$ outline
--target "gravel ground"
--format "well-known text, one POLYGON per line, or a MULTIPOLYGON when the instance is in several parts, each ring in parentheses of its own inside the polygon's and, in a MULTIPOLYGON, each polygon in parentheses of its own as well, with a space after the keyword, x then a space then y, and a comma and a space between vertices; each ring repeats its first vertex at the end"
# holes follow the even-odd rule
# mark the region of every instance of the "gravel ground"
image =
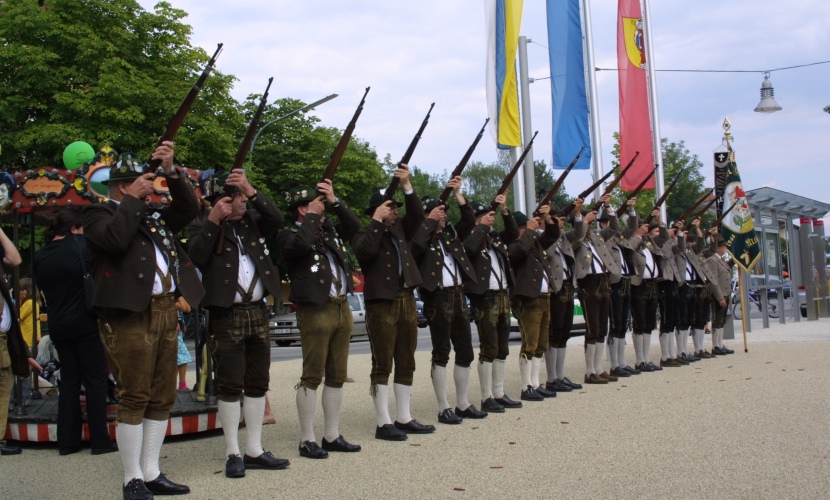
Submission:
MULTIPOLYGON (((300 457, 297 452, 298 430, 293 388, 302 369, 300 360, 272 364, 271 400, 278 422, 263 429, 263 445, 277 456, 290 458, 293 464, 285 471, 249 470, 245 479, 225 479, 222 432, 168 440, 162 450, 161 468, 174 480, 190 485, 193 499, 312 497, 431 497, 670 498, 826 498, 830 493, 830 402, 823 380, 830 378, 830 319, 780 325, 750 333, 749 353, 743 353, 741 340, 730 341, 737 354, 629 378, 604 386, 594 386, 480 420, 449 426, 437 424, 437 409, 429 377, 429 352, 419 352, 412 406, 414 418, 439 426, 435 434, 414 436, 398 444, 373 439, 375 423, 368 382, 371 361, 368 355, 352 356, 349 372, 357 381, 346 386, 346 401, 341 419, 341 432, 349 440, 363 445, 362 453, 332 455, 318 462, 300 457)), ((60 458, 54 445, 25 445, 23 455, 0 457, 0 498, 119 498, 122 467, 117 454, 91 456, 88 451, 60 458)), ((565 371, 572 380, 582 379, 581 339, 572 339, 565 371)), ((508 358, 508 394, 518 400, 519 373, 515 354, 508 358)), ((478 380, 473 374, 469 398, 478 404, 478 380)), ((318 406, 317 439, 322 431, 322 409, 318 406)), ((655 334, 652 359, 660 356, 655 334)), ((244 448, 245 429, 240 431, 240 442, 244 448)))

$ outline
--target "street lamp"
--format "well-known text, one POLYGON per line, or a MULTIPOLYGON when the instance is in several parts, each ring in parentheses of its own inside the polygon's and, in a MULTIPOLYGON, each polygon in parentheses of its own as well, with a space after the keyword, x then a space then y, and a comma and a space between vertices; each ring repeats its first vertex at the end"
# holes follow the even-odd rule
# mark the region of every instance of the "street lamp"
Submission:
POLYGON ((279 121, 294 115, 298 113, 313 109, 318 106, 335 98, 338 97, 338 94, 332 94, 317 101, 295 110, 268 122, 259 129, 254 138, 251 145, 249 161, 253 162, 253 151, 258 138, 263 131, 269 126, 279 121))
POLYGON ((782 107, 774 100, 774 90, 769 79, 770 72, 764 72, 764 79, 760 90, 761 100, 754 110, 755 112, 766 113, 771 113, 782 110, 782 107))

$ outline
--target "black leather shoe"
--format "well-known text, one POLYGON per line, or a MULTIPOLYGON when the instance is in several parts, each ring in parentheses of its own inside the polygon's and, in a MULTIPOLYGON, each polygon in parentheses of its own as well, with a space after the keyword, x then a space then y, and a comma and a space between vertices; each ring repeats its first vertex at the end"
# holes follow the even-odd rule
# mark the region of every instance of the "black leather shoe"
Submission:
POLYGON ((0 454, 5 455, 16 455, 22 453, 22 447, 7 444, 3 444, 0 450, 0 454))
POLYGON ((124 500, 153 500, 153 495, 147 488, 143 480, 135 478, 127 483, 122 489, 124 500))
POLYGON ((290 460, 274 457, 270 452, 266 451, 257 457, 252 457, 246 454, 243 458, 243 461, 246 469, 266 469, 279 470, 287 468, 290 464, 290 460))
POLYGON ((111 443, 110 447, 100 448, 91 448, 91 455, 101 455, 119 451, 119 449, 116 443, 111 443))
POLYGON ((552 398, 556 397, 556 393, 557 392, 548 390, 544 387, 541 385, 538 387, 534 388, 535 391, 544 398, 552 398))
POLYGON ((398 429, 392 424, 385 424, 376 428, 375 438, 378 439, 390 441, 403 441, 407 440, 407 435, 402 431, 398 429))
POLYGON ((494 398, 495 402, 507 409, 513 409, 522 408, 523 404, 519 401, 515 401, 510 398, 505 394, 499 398, 494 398))
POLYGON ((190 488, 185 485, 175 483, 171 481, 161 472, 158 477, 151 481, 146 481, 144 484, 147 489, 154 495, 175 495, 190 494, 190 488))
POLYGON ((720 348, 722 352, 723 352, 726 354, 734 354, 735 351, 725 347, 726 346, 724 346, 720 348))
POLYGON ((547 382, 545 385, 545 389, 549 391, 557 392, 572 392, 573 388, 564 382, 563 380, 556 379, 552 382, 547 382))
POLYGON ((412 433, 415 434, 425 434, 434 432, 436 430, 434 426, 429 424, 425 425, 420 423, 417 420, 413 419, 406 423, 401 423, 397 421, 394 422, 394 426, 398 429, 408 434, 412 433))
POLYGON ((657 365, 652 362, 647 362, 649 363, 645 363, 653 369, 653 371, 662 371, 663 369, 662 367, 657 365))
POLYGON ((349 443, 341 435, 330 443, 323 437, 322 444, 322 448, 328 451, 335 452, 357 452, 361 451, 361 446, 356 444, 349 443))
POLYGON ((300 443, 299 447, 299 451, 300 455, 308 458, 315 459, 323 459, 328 458, 328 452, 324 449, 319 446, 316 442, 307 440, 300 443))
POLYGON ((543 401, 544 397, 537 393, 532 386, 528 385, 525 390, 521 391, 520 398, 525 401, 543 401))
POLYGON ((711 352, 714 355, 724 355, 726 354, 721 348, 716 346, 716 347, 713 348, 711 352))
POLYGON ((626 365, 626 366, 621 369, 625 371, 631 375, 637 375, 641 374, 641 372, 638 368, 629 366, 626 365))
POLYGON ((578 390, 583 388, 582 384, 575 383, 571 381, 568 377, 563 377, 563 382, 568 385, 574 390, 578 390))
POLYGON ((242 457, 238 455, 228 455, 228 459, 226 463, 225 469, 225 473, 226 477, 231 478, 240 478, 245 476, 245 466, 242 457))
POLYGON ((482 419, 487 417, 488 413, 485 411, 478 410, 475 406, 471 404, 467 409, 461 410, 457 407, 455 409, 455 413, 459 416, 465 418, 478 419, 482 419))
MULTIPOLYGON (((447 408, 438 413, 438 419, 439 423, 454 425, 459 424, 464 420, 456 414, 451 408, 447 408)), ((397 421, 395 424, 397 428, 397 421)))
POLYGON ((82 446, 78 445, 76 446, 64 448, 59 448, 59 455, 62 456, 73 454, 79 452, 82 446))
POLYGON ((493 397, 490 397, 485 400, 481 401, 482 410, 491 413, 505 413, 505 407, 496 402, 493 397))
POLYGON ((617 368, 613 368, 610 372, 611 375, 618 377, 630 377, 632 374, 622 368, 618 367, 617 368))

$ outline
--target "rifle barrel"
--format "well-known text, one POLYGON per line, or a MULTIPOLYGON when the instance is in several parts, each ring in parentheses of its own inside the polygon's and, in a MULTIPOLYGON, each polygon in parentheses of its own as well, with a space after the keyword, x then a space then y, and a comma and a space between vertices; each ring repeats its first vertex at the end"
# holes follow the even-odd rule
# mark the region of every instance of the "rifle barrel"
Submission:
MULTIPOLYGON (((451 174, 450 179, 460 176, 467 164, 483 135, 490 118, 486 118, 484 124, 472 143, 467 150, 459 163, 451 174)), ((452 192, 452 188, 446 187, 439 197, 442 202, 446 202, 452 192)))
MULTIPOLYGON (((431 112, 435 104, 433 101, 421 125, 401 159, 398 163, 398 168, 403 164, 408 164, 415 150, 423 132, 428 124, 431 112)), ((393 176, 385 193, 385 198, 388 200, 392 200, 399 184, 399 179, 393 176)))
MULTIPOLYGON (((511 170, 505 178, 501 186, 497 192, 496 196, 505 194, 512 182, 512 181, 530 150, 535 139, 539 131, 535 131, 531 139, 525 147, 522 153, 511 170)), ((499 205, 493 200, 490 206, 490 211, 496 211, 499 205)))

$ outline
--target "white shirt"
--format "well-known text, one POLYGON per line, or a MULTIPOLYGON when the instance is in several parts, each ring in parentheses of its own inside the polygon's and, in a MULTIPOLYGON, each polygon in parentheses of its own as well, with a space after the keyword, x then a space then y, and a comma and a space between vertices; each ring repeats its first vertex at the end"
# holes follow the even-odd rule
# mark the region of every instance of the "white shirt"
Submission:
POLYGON ((347 292, 346 275, 345 271, 337 262, 334 253, 328 248, 326 254, 328 258, 332 272, 332 284, 330 290, 330 296, 335 297, 339 295, 345 295, 347 292), (339 269, 341 283, 340 289, 338 291, 335 283, 338 276, 338 267, 339 269))
MULTIPOLYGON (((8 304, 2 296, 0 296, 0 300, 3 304, 2 311, 2 320, 0 320, 0 332, 7 332, 11 329, 12 323, 12 318, 10 309, 8 304)), ((6 404, 6 402, 2 404, 6 404)))
MULTIPOLYGON (((164 290, 161 278, 158 272, 155 272, 152 293, 154 295, 159 295, 163 293, 170 293, 176 291, 176 285, 175 280, 171 278, 171 284, 170 289, 166 291, 164 290)), ((153 242, 155 252, 156 264, 162 275, 166 276, 169 271, 169 266, 160 248, 153 242)))
POLYGON ((491 272, 489 276, 489 283, 488 288, 491 290, 503 290, 507 288, 507 284, 502 267, 497 254, 494 249, 490 248, 488 252, 491 264, 491 272))
POLYGON ((457 266, 451 252, 444 244, 443 240, 439 240, 438 243, 443 256, 442 277, 442 285, 445 287, 451 287, 462 284, 460 276, 458 272, 457 266), (453 277, 455 277, 455 283, 453 277))
MULTIPOLYGON (((238 248, 239 256, 238 276, 237 281, 239 285, 243 290, 247 291, 256 275, 256 268, 249 255, 243 254, 241 248, 238 248)), ((257 282, 252 293, 251 302, 256 302, 261 300, 264 295, 264 288, 261 280, 257 280, 257 282)), ((235 303, 243 302, 242 294, 237 290, 234 299, 235 303)))
POLYGON ((644 249, 644 254, 646 261, 643 278, 646 279, 654 279, 658 277, 658 272, 655 259, 651 251, 648 248, 644 249))

